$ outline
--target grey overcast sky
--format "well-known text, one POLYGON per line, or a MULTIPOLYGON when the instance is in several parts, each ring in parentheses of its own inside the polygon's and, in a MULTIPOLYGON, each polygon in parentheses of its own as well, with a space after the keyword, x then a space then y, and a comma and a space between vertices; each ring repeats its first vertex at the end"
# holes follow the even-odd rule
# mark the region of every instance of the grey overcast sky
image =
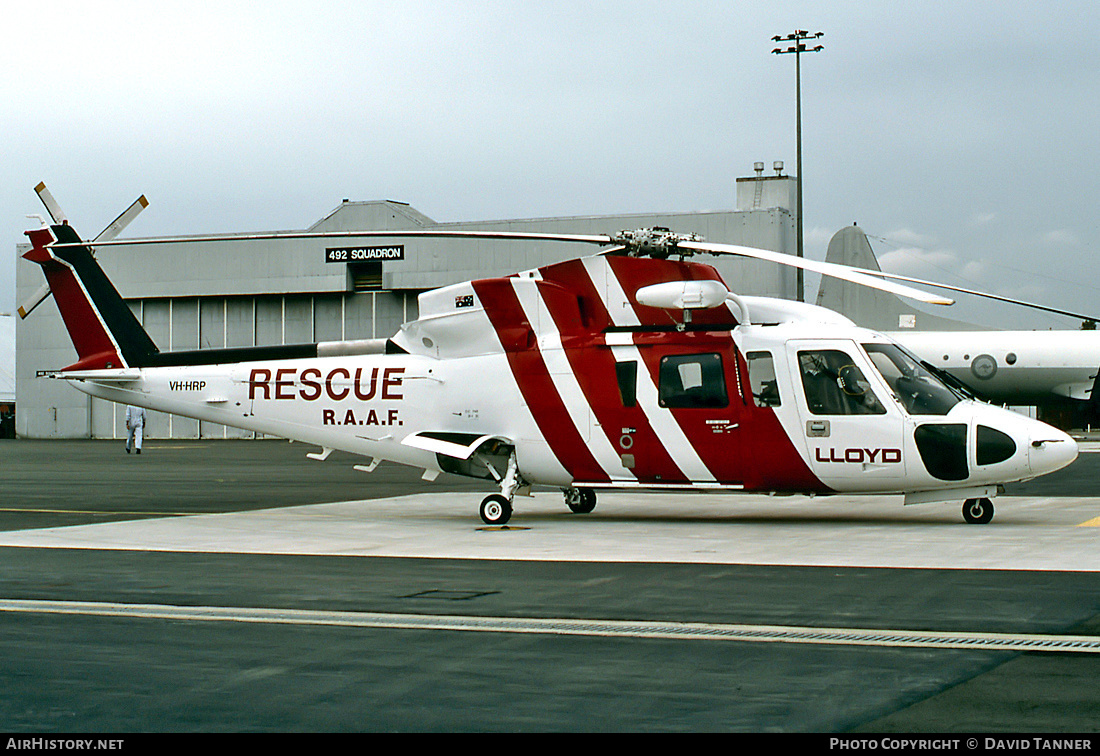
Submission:
MULTIPOLYGON (((1100 166, 1100 2, 987 2, 924 4, 849 2, 631 2, 606 1, 354 2, 68 2, 44 0, 5 7, 0 84, 4 166, 0 195, 0 225, 8 252, 0 257, 0 312, 14 310, 15 245, 41 208, 32 188, 44 180, 81 234, 94 236, 141 193, 152 203, 126 233, 131 236, 289 229, 309 226, 345 199, 401 199, 438 221, 733 208, 736 176, 750 175, 754 161, 795 163, 795 56, 771 54, 775 34, 824 31, 824 51, 802 58, 806 255, 822 260, 832 233, 855 221, 868 233, 885 269, 1100 315, 1097 251, 1100 166)), ((982 302, 949 315, 997 325, 1076 328, 1077 322, 982 302)))

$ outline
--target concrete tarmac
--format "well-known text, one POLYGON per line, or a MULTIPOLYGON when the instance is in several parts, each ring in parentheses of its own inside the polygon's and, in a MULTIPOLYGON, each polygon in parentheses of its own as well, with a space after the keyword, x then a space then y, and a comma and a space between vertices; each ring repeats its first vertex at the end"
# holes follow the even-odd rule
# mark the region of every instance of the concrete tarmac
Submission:
POLYGON ((335 453, 323 464, 304 458, 313 448, 272 441, 149 441, 142 456, 124 454, 121 441, 0 441, 0 637, 13 652, 0 659, 0 720, 10 732, 490 731, 1095 732, 1100 721, 1100 654, 828 643, 725 641, 646 634, 656 624, 805 628, 972 633, 995 638, 1023 634, 1100 636, 1100 493, 1095 491, 1100 454, 1084 453, 1069 469, 1007 490, 989 526, 965 525, 957 503, 903 508, 898 497, 791 497, 601 494, 595 513, 573 516, 555 491, 518 499, 510 526, 487 529, 476 515, 486 484, 447 476, 425 484, 417 471, 384 464, 370 476, 350 469, 362 460, 335 453), (629 621, 638 626, 614 637, 525 627, 531 621, 629 621), (427 621, 453 617, 462 629, 438 629, 427 621))

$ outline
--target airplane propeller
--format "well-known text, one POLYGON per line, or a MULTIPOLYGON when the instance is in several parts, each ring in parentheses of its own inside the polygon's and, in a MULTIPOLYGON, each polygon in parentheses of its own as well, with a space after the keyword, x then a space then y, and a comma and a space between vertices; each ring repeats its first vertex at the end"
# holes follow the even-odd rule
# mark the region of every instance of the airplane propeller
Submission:
MULTIPOLYGON (((96 244, 109 242, 115 239, 144 208, 148 206, 148 201, 143 194, 101 232, 90 244, 96 244)), ((34 188, 55 224, 60 225, 68 225, 68 220, 60 206, 42 181, 34 188)), ((50 295, 51 291, 47 282, 18 308, 18 313, 21 319, 25 319, 30 313, 50 295)))

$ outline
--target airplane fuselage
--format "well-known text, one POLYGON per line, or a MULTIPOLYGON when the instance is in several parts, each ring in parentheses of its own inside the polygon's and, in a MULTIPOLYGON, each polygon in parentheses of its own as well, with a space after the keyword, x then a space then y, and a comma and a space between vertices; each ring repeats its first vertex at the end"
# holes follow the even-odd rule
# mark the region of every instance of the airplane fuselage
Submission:
POLYGON ((1100 365, 1100 331, 1061 331, 997 331, 967 332, 899 331, 886 334, 934 365, 950 373, 985 398, 993 402, 1020 405, 1047 402, 1058 397, 1090 401, 1100 365))

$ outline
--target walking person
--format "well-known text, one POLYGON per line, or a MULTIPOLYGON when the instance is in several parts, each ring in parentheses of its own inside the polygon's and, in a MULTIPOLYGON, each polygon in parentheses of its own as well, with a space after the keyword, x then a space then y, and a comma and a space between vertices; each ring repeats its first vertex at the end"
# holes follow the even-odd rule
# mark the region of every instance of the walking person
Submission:
POLYGON ((128 435, 126 445, 126 453, 129 454, 132 448, 136 448, 136 453, 141 454, 143 435, 146 417, 146 412, 144 408, 133 406, 128 406, 126 413, 126 426, 128 431, 128 435))

